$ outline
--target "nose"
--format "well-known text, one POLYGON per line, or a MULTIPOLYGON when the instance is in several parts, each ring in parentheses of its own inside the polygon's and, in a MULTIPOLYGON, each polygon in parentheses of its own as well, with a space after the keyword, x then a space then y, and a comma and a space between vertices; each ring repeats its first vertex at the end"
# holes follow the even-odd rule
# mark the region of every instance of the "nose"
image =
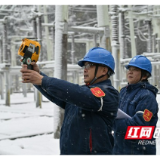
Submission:
POLYGON ((88 72, 87 71, 86 67, 85 69, 84 67, 84 73, 88 72))

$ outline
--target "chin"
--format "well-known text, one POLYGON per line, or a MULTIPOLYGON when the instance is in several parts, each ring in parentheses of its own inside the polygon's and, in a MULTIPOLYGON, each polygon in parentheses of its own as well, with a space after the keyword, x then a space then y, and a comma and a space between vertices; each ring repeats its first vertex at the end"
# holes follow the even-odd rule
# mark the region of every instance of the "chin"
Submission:
POLYGON ((84 80, 84 83, 87 83, 85 84, 90 83, 90 81, 84 80))

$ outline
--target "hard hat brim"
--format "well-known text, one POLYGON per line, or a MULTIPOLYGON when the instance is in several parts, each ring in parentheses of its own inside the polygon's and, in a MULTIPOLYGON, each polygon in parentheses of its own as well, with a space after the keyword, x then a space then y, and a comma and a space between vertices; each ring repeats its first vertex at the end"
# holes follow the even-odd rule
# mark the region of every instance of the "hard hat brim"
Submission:
POLYGON ((89 61, 91 60, 80 60, 78 63, 79 66, 82 67, 83 67, 85 62, 89 62, 93 63, 100 64, 104 65, 112 70, 113 74, 115 73, 113 69, 111 68, 109 67, 111 66, 109 66, 104 63, 98 63, 95 61, 91 61, 93 60, 89 61))
POLYGON ((151 76, 151 72, 150 72, 144 68, 142 68, 136 65, 132 64, 133 65, 126 65, 125 68, 128 69, 130 69, 128 68, 133 66, 134 67, 140 68, 139 69, 147 71, 151 76))
POLYGON ((78 63, 79 66, 82 67, 84 66, 84 60, 80 60, 78 63))

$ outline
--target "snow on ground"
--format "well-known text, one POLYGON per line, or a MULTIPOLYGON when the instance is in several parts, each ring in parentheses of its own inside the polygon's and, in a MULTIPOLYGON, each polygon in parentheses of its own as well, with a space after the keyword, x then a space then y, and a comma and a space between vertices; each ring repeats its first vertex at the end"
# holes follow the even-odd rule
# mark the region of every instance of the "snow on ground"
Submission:
POLYGON ((59 140, 57 139, 53 139, 53 134, 49 134, 47 135, 37 136, 29 138, 24 138, 13 140, 4 140, 0 142, 0 154, 3 155, 59 155, 59 140))
MULTIPOLYGON (((34 100, 34 96, 33 93, 28 93, 26 98, 21 94, 15 93, 11 95, 11 106, 6 108, 5 104, 5 100, 0 100, 0 155, 60 155, 59 144, 59 139, 53 139, 53 128, 54 120, 53 116, 54 111, 53 104, 47 100, 43 96, 42 108, 36 108, 34 100), (15 139, 16 137, 20 137, 19 139, 15 139)), ((157 140, 157 155, 160 155, 160 137, 157 140)), ((157 100, 160 105, 160 94, 157 95, 157 100)), ((160 127, 160 118, 156 127, 160 127)), ((160 111, 158 116, 160 117, 160 111)))
POLYGON ((60 154, 59 147, 59 139, 54 139, 53 136, 53 103, 52 103, 48 101, 43 97, 42 108, 36 108, 34 100, 34 96, 33 93, 28 93, 26 98, 21 94, 12 94, 11 97, 11 106, 9 107, 4 106, 5 102, 4 100, 0 100, 0 154, 5 155, 58 155, 60 154), (22 137, 18 139, 13 140, 7 139, 10 138, 15 138, 18 137, 22 137), (24 136, 26 136, 25 138, 21 138, 24 136), (27 137, 30 135, 32 137, 27 137), (38 136, 33 136, 36 135, 38 136))

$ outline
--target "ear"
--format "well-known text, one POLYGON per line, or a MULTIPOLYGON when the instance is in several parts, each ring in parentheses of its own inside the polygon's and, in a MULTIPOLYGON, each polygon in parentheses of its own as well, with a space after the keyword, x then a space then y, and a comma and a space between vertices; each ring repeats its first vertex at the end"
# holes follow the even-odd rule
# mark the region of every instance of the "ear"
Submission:
POLYGON ((107 67, 103 67, 103 71, 104 75, 106 75, 108 71, 108 68, 107 67))
POLYGON ((141 80, 143 80, 147 79, 147 76, 143 76, 141 80))

